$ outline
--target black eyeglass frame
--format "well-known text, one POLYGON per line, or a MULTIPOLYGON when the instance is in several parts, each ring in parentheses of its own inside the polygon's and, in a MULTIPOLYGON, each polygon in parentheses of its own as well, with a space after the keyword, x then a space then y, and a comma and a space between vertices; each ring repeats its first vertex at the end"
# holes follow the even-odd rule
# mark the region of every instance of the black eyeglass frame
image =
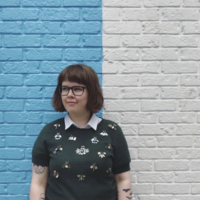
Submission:
POLYGON ((63 86, 59 87, 59 92, 61 96, 67 96, 69 93, 71 89, 72 93, 76 96, 82 96, 84 92, 84 89, 87 89, 87 87, 83 86, 74 86, 72 87, 63 86), (77 88, 75 87, 79 87, 83 89, 83 92, 81 95, 76 95, 73 90, 73 88, 77 88), (62 95, 62 87, 68 88, 68 93, 64 95, 62 95))

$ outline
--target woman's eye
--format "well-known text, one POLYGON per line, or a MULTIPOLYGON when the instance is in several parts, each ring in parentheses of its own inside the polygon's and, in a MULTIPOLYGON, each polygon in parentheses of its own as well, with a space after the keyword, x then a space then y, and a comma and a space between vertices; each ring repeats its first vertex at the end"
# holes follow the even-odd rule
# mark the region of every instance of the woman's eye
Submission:
POLYGON ((75 86, 74 91, 82 91, 82 88, 80 87, 76 87, 75 86))
POLYGON ((62 87, 62 91, 68 91, 68 88, 66 87, 62 87))

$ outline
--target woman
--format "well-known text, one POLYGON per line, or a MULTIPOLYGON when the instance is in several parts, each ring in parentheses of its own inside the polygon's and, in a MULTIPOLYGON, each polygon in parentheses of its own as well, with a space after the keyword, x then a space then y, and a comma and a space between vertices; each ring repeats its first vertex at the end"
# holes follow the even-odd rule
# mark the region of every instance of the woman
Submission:
POLYGON ((132 199, 130 175, 130 157, 126 141, 120 127, 115 123, 109 120, 102 119, 94 115, 103 107, 103 98, 97 75, 92 68, 81 64, 75 64, 67 67, 58 75, 58 83, 54 94, 52 103, 56 111, 62 112, 67 111, 67 116, 63 118, 54 121, 46 125, 40 133, 34 145, 32 153, 33 171, 30 193, 30 200, 123 200, 132 199))

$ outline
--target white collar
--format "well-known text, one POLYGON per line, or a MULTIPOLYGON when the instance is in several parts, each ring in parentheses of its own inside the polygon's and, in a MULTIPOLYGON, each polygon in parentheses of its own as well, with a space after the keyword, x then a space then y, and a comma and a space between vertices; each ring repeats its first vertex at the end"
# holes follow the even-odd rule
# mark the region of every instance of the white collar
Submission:
MULTIPOLYGON (((93 114, 89 121, 82 129, 86 129, 93 128, 95 130, 97 129, 97 125, 101 122, 102 119, 98 117, 94 114, 93 114)), ((65 118, 64 117, 65 126, 65 130, 67 129, 72 125, 76 126, 76 127, 81 129, 79 126, 72 121, 68 114, 67 114, 65 118)))

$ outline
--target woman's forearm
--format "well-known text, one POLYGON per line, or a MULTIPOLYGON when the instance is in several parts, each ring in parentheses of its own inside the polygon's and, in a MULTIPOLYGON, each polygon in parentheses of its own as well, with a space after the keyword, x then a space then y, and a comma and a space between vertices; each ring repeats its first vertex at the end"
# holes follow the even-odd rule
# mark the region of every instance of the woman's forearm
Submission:
POLYGON ((37 185, 31 184, 30 193, 30 200, 45 200, 45 192, 46 188, 39 185, 37 185))
POLYGON ((118 200, 125 200, 132 199, 132 195, 131 182, 128 180, 123 181, 117 182, 118 196, 118 200))

